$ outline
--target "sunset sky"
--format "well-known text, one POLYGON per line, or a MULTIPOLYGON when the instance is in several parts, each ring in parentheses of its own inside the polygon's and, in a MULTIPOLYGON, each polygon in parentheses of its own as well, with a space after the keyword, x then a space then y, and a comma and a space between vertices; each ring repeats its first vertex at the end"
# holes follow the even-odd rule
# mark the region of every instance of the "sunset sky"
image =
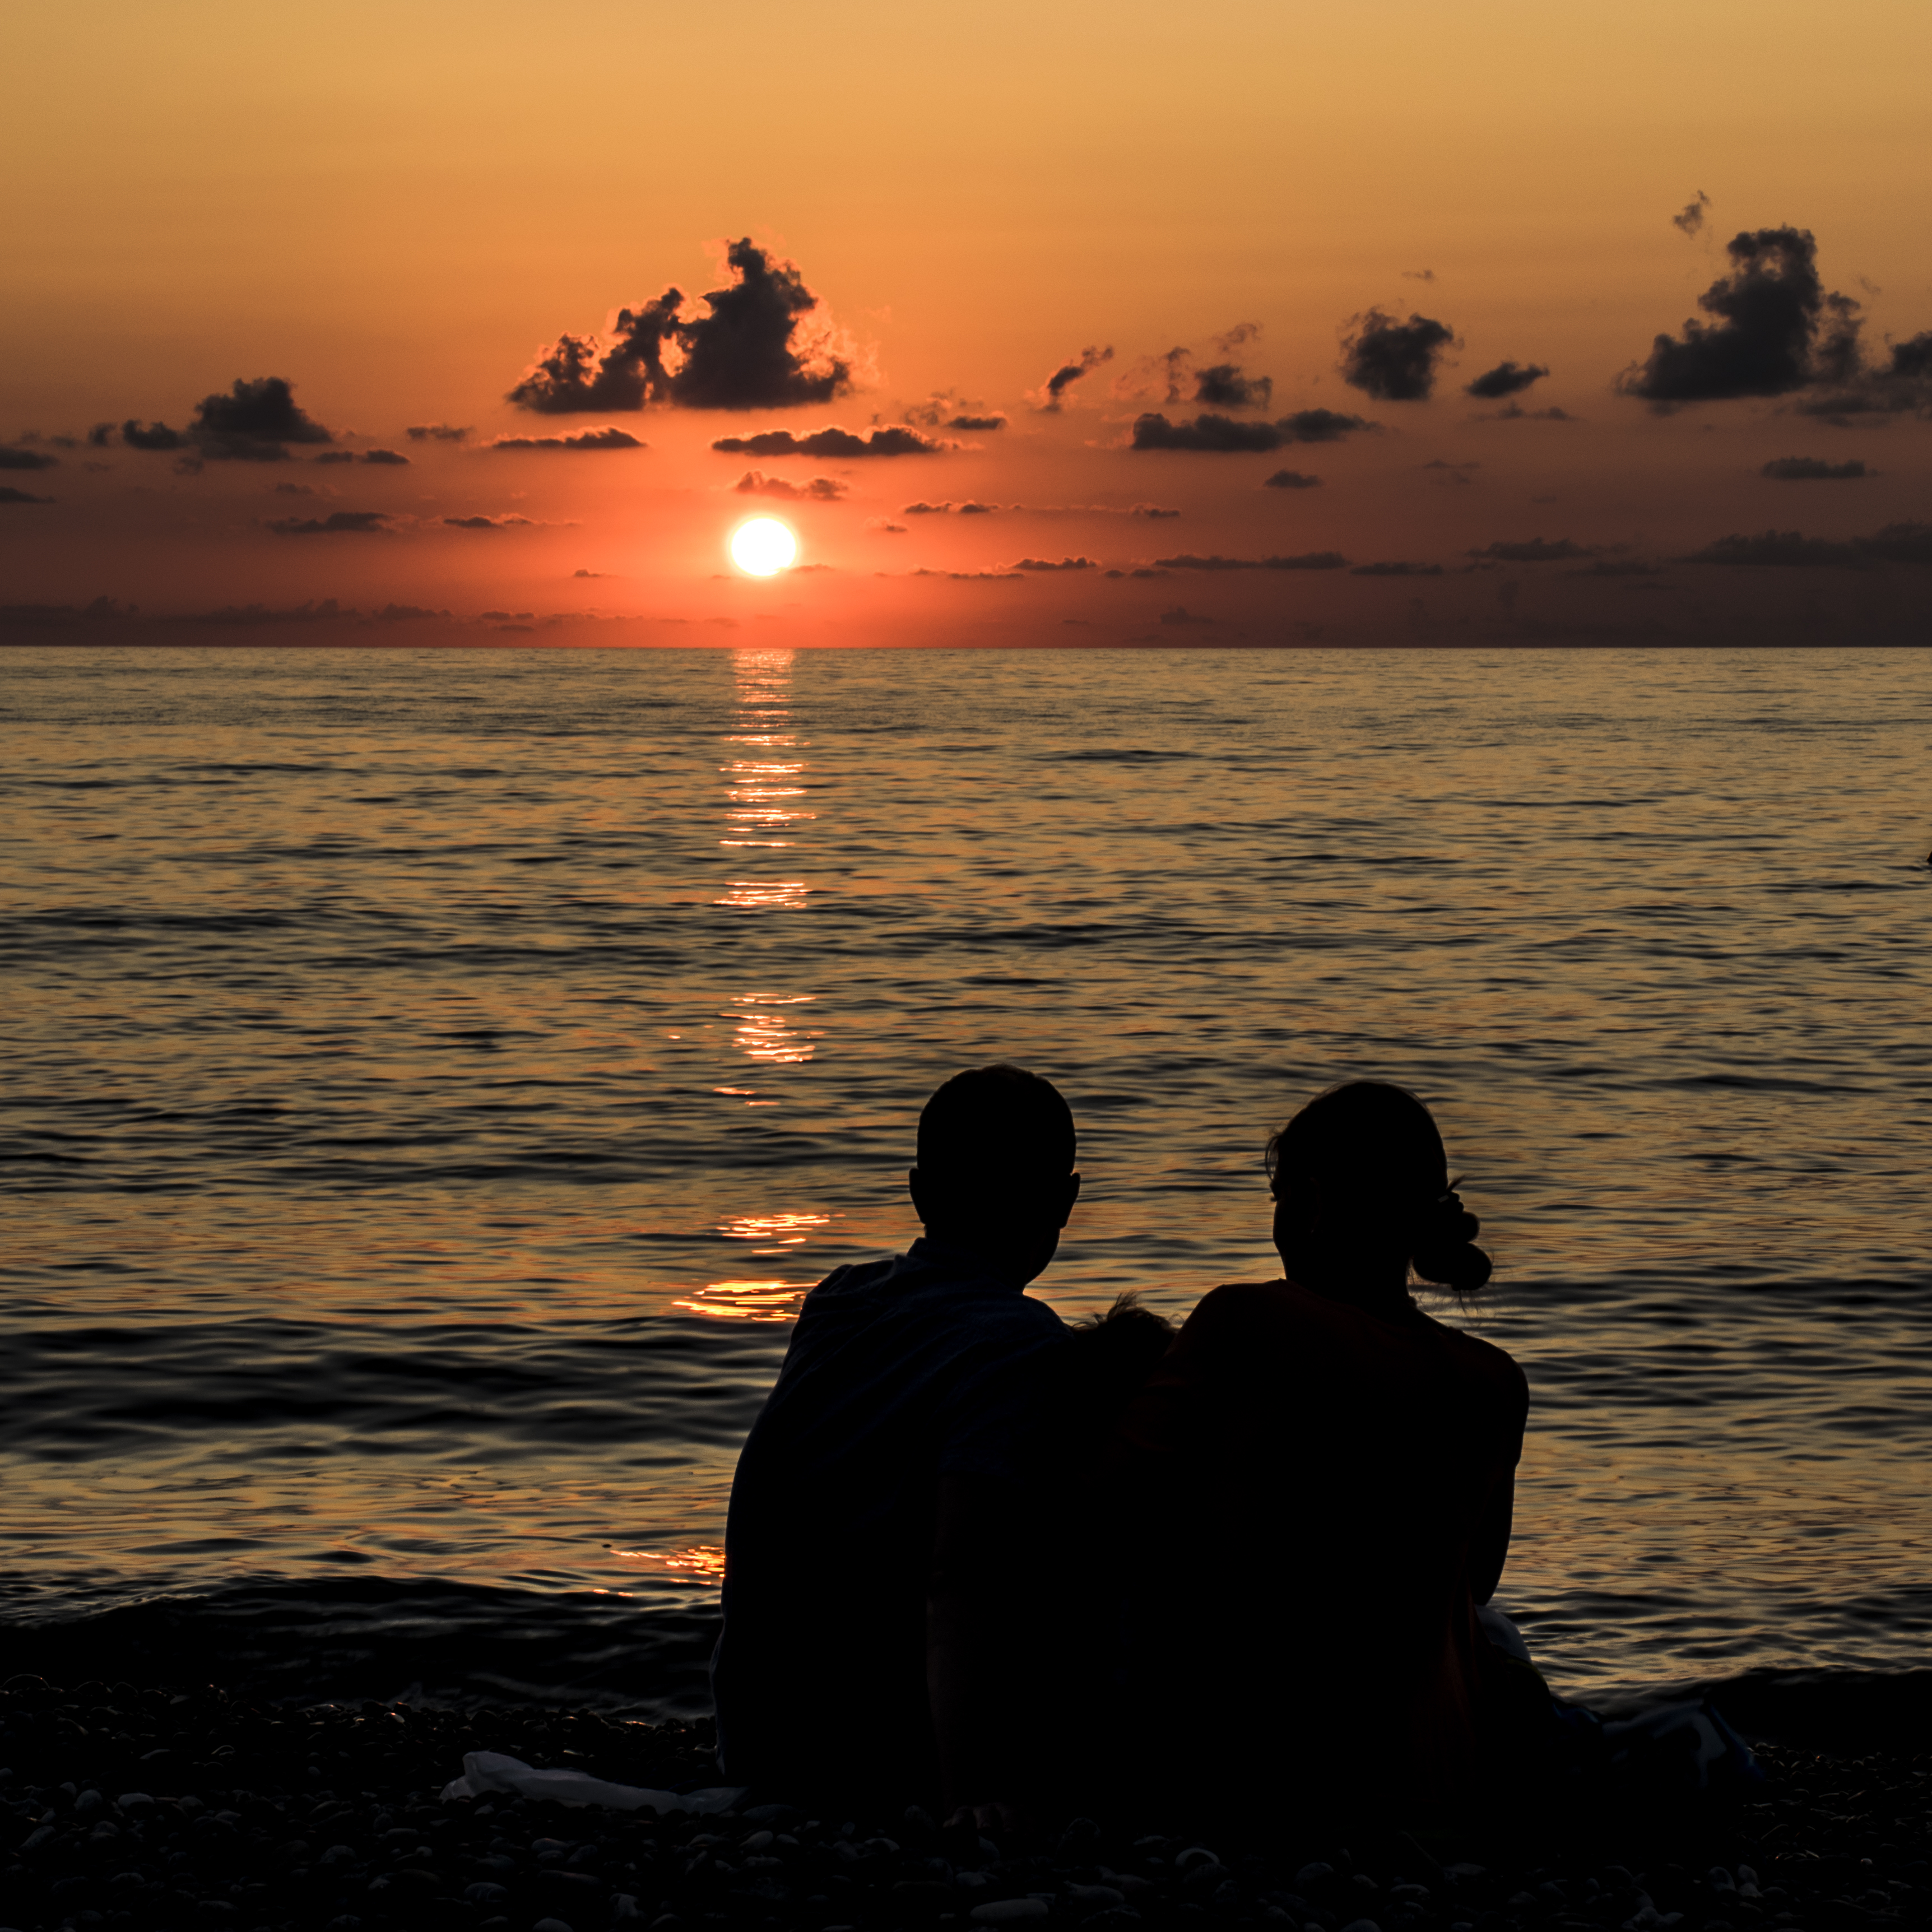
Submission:
POLYGON ((1932 12, 1919 0, 1275 4, 666 6, 343 0, 326 9, 77 0, 5 16, 11 162, 0 320, 0 640, 869 644, 1904 641, 1932 634, 1932 12), (791 525, 802 567, 758 581, 732 568, 730 533, 754 513, 791 525))

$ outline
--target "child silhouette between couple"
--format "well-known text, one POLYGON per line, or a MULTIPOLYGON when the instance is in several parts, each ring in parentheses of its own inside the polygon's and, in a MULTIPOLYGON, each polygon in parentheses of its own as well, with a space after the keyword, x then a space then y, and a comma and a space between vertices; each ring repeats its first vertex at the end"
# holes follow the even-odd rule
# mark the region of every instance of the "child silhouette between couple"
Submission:
POLYGON ((1490 1276, 1427 1108, 1398 1086, 1358 1081, 1313 1099, 1268 1144, 1280 1280, 1215 1288, 1178 1330, 1125 1298, 1100 1320, 1071 1328, 1024 1289, 1049 1265, 1080 1191, 1072 1114, 1048 1082, 998 1065, 955 1076, 923 1109, 910 1189, 926 1232, 902 1256, 836 1270, 806 1297, 782 1370, 740 1455, 728 1525, 724 1625, 712 1665, 723 1773, 770 1798, 937 1802, 955 1820, 1010 1826, 1018 1807, 1190 1792, 1428 1816, 1478 1804, 1521 1716, 1521 1681, 1486 1634, 1484 1610, 1504 1568, 1527 1402, 1525 1377, 1506 1353, 1424 1313, 1409 1293, 1412 1275, 1468 1297, 1490 1276))

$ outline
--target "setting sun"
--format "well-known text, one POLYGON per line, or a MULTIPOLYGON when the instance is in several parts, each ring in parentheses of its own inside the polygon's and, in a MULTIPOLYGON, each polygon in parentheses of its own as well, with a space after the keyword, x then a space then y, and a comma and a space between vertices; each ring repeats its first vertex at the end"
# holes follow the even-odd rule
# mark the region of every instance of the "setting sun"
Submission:
POLYGON ((730 546, 732 559, 740 569, 756 577, 768 577, 788 568, 796 559, 798 548, 795 535, 786 524, 774 518, 762 517, 748 520, 734 532, 730 546))

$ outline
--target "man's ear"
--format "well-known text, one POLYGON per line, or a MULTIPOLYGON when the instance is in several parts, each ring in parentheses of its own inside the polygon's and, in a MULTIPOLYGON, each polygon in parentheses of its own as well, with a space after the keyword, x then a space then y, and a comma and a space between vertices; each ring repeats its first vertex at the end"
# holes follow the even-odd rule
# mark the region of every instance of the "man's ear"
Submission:
POLYGON ((916 1166, 908 1172, 907 1179, 908 1192, 920 1219, 923 1222, 929 1218, 926 1212, 924 1181, 920 1169, 916 1166))
POLYGON ((1068 1176, 1064 1210, 1060 1215, 1058 1225, 1063 1228, 1066 1226, 1080 1193, 1082 1176, 1076 1171, 1068 1176))

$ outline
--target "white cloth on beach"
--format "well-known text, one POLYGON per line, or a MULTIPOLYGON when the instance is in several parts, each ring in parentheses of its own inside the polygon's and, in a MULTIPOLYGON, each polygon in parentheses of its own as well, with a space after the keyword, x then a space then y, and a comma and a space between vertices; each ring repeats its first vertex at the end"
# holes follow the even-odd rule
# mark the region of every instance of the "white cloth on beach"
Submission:
POLYGON ((470 1752, 464 1755, 464 1774, 446 1786, 440 1796, 446 1801, 501 1793, 532 1799, 547 1798, 570 1806, 594 1805, 631 1810, 648 1808, 661 1813, 680 1810, 700 1815, 727 1812, 741 1799, 747 1786, 716 1787, 685 1793, 614 1784, 569 1768, 533 1768, 513 1757, 492 1752, 470 1752))

